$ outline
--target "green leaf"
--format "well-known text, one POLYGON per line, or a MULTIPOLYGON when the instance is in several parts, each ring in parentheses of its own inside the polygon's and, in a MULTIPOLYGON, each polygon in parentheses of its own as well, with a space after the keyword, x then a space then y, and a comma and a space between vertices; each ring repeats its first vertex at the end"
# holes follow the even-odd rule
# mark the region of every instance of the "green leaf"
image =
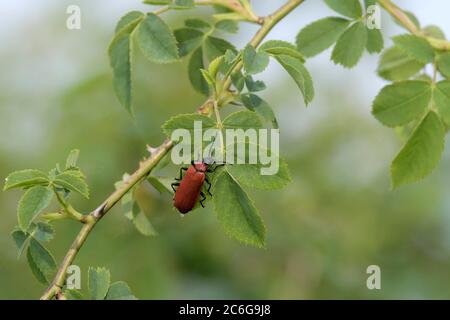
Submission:
POLYGON ((449 78, 450 78, 450 53, 447 52, 440 55, 439 56, 437 60, 437 65, 440 72, 444 77, 449 78))
POLYGON ((325 50, 335 43, 350 23, 349 20, 337 17, 328 17, 316 21, 308 25, 301 30, 297 36, 296 41, 297 47, 300 52, 307 57, 313 56, 325 50))
POLYGON ((110 64, 113 71, 113 84, 115 93, 122 106, 131 114, 132 112, 132 67, 131 63, 132 47, 129 34, 125 34, 114 39, 109 48, 110 64))
POLYGON ((425 65, 425 64, 418 61, 413 58, 409 57, 404 51, 399 48, 394 46, 384 51, 381 57, 377 71, 379 75, 383 78, 387 80, 395 81, 406 80, 411 77, 418 73, 425 65))
POLYGON ((171 137, 173 131, 179 129, 186 129, 190 131, 191 135, 195 134, 195 127, 194 125, 196 121, 200 121, 202 124, 202 132, 208 129, 212 128, 216 128, 216 123, 210 118, 206 116, 197 114, 181 114, 183 115, 178 115, 171 118, 163 124, 162 129, 165 135, 169 138, 171 137))
POLYGON ((30 230, 31 236, 34 238, 39 241, 47 242, 53 239, 55 232, 53 226, 45 222, 38 222, 36 223, 32 223, 30 230))
POLYGON ((389 127, 402 126, 417 118, 423 113, 430 103, 432 93, 430 83, 424 81, 414 80, 408 80, 406 81, 398 82, 384 87, 374 100, 372 113, 380 122, 389 127))
POLYGON ((129 212, 125 214, 132 222, 136 228, 142 235, 147 236, 157 236, 158 234, 143 211, 140 208, 137 202, 133 201, 131 212, 129 212))
POLYGON ((359 0, 324 0, 327 5, 333 10, 345 16, 356 19, 362 16, 362 8, 360 3, 359 0))
POLYGON ((39 170, 31 169, 25 169, 27 170, 16 171, 8 175, 8 176, 5 180, 4 190, 8 190, 14 188, 20 188, 24 187, 24 188, 33 186, 38 185, 47 185, 49 181, 47 174, 39 170))
POLYGON ((35 276, 41 283, 48 284, 54 275, 56 271, 57 266, 55 261, 53 257, 48 250, 37 241, 31 238, 30 243, 27 252, 27 258, 32 271, 35 276))
POLYGON ((34 219, 38 216, 41 211, 47 207, 50 203, 54 192, 50 189, 42 186, 34 186, 26 191, 19 202, 18 209, 18 223, 22 231, 26 232, 34 219))
POLYGON ((175 37, 178 43, 180 57, 184 57, 190 53, 201 45, 203 41, 204 33, 196 29, 190 28, 182 28, 174 31, 175 37))
POLYGON ((290 56, 284 55, 278 55, 276 58, 277 60, 285 69, 294 80, 302 93, 304 98, 305 105, 307 105, 311 102, 314 97, 314 89, 312 79, 309 73, 302 63, 297 59, 290 56))
POLYGON ((174 193, 170 183, 172 183, 174 179, 173 178, 163 177, 149 176, 147 179, 152 186, 158 191, 162 194, 168 192, 166 193, 172 194, 174 193))
POLYGON ((30 239, 29 235, 21 230, 21 229, 17 227, 15 228, 14 228, 11 234, 12 237, 17 247, 18 251, 17 258, 19 259, 21 256, 24 250, 28 244, 30 239))
MULTIPOLYGON (((240 164, 228 165, 227 168, 228 172, 241 184, 245 186, 263 190, 283 189, 291 180, 287 164, 282 158, 277 155, 272 155, 272 151, 262 147, 263 146, 254 146, 257 151, 255 152, 266 154, 272 158, 270 159, 279 165, 278 170, 275 174, 267 175, 269 174, 263 174, 262 168, 268 169, 268 165, 264 165, 260 163, 254 164, 240 164)), ((250 144, 246 145, 247 157, 251 152, 250 144)))
POLYGON ((450 127, 450 81, 446 80, 445 81, 441 81, 437 83, 433 91, 433 99, 438 112, 444 122, 450 127))
POLYGON ((422 29, 422 31, 426 37, 432 37, 438 39, 445 40, 446 38, 445 34, 442 29, 437 26, 433 25, 428 25, 422 29))
POLYGON ((175 9, 190 9, 194 7, 194 0, 173 0, 173 2, 170 6, 170 8, 175 9))
POLYGON ((275 115, 272 109, 269 104, 258 96, 251 93, 241 95, 241 100, 245 107, 252 111, 254 111, 260 115, 266 121, 271 123, 274 128, 278 129, 278 123, 275 115))
POLYGON ((55 180, 52 182, 56 185, 63 188, 80 194, 86 198, 89 198, 89 190, 88 186, 83 178, 76 174, 70 171, 66 171, 56 176, 55 180))
POLYGON ((369 7, 377 4, 377 0, 364 0, 365 8, 368 8, 369 7))
POLYGON ((209 88, 208 84, 204 78, 202 74, 201 70, 205 68, 203 57, 203 50, 200 46, 192 55, 190 59, 188 69, 189 75, 189 79, 194 89, 200 93, 207 95, 209 94, 209 88))
POLYGON ((26 254, 27 258, 28 264, 31 270, 33 275, 38 281, 39 282, 45 285, 48 285, 50 281, 45 276, 39 269, 33 259, 30 252, 30 249, 28 249, 26 254))
POLYGON ((226 40, 210 36, 208 36, 205 40, 203 48, 205 53, 205 55, 208 60, 208 61, 212 61, 216 58, 220 56, 225 54, 227 50, 231 50, 232 52, 237 53, 237 51, 234 46, 227 41, 226 40))
POLYGON ((132 66, 131 64, 133 49, 131 38, 131 34, 139 24, 146 16, 141 12, 133 11, 122 17, 116 27, 116 33, 108 49, 110 60, 110 64, 113 71, 113 84, 115 93, 122 106, 132 115, 132 66))
POLYGON ((384 46, 384 42, 382 32, 378 29, 368 29, 367 32, 367 39, 366 48, 369 53, 377 53, 381 52, 384 46))
POLYGON ((231 77, 232 83, 238 92, 240 92, 243 90, 245 82, 245 77, 243 76, 241 72, 235 72, 231 74, 231 77))
POLYGON ((224 55, 224 61, 229 64, 233 63, 236 59, 237 57, 236 53, 232 52, 234 51, 228 50, 227 50, 224 55))
POLYGON ((150 12, 145 19, 139 24, 137 31, 137 42, 143 53, 148 59, 156 63, 171 63, 179 60, 178 50, 175 38, 170 29, 160 17, 150 12))
POLYGON ((266 89, 266 85, 263 81, 259 80, 255 81, 251 76, 246 76, 245 79, 245 83, 247 88, 249 92, 257 92, 266 89))
POLYGON ((391 167, 392 184, 395 189, 399 185, 416 182, 432 172, 441 158, 444 147, 445 132, 439 117, 431 110, 415 130, 403 148, 394 160, 391 167))
POLYGON ((244 129, 244 130, 253 128, 256 129, 262 128, 263 126, 260 119, 254 112, 244 110, 242 111, 234 112, 224 119, 223 124, 223 129, 244 129))
POLYGON ((137 298, 132 294, 131 290, 127 284, 123 281, 119 281, 114 283, 110 286, 107 294, 105 300, 136 300, 137 298))
POLYGON ((129 12, 121 18, 117 24, 115 29, 115 33, 118 34, 122 32, 125 32, 130 33, 134 28, 145 16, 142 12, 138 11, 133 11, 129 12))
POLYGON ((348 68, 355 66, 361 58, 367 43, 367 29, 363 22, 356 22, 341 35, 338 40, 333 50, 331 59, 336 63, 348 68))
POLYGON ((66 169, 76 169, 77 167, 77 163, 80 151, 81 150, 75 149, 73 150, 71 150, 66 160, 65 170, 66 169))
POLYGON ((396 36, 392 38, 397 47, 404 51, 407 55, 423 63, 429 63, 433 61, 434 57, 434 51, 428 41, 420 37, 414 35, 407 34, 403 35, 396 36))
POLYGON ((236 21, 230 20, 220 20, 222 21, 218 21, 215 25, 215 29, 222 31, 224 31, 230 33, 237 33, 239 29, 238 23, 236 21))
POLYGON ((207 22, 201 19, 195 18, 191 18, 193 19, 186 19, 185 22, 185 26, 189 28, 202 29, 210 29, 211 27, 211 25, 207 22))
POLYGON ((267 67, 269 63, 269 56, 266 52, 262 51, 256 51, 254 47, 247 45, 243 53, 243 61, 245 70, 249 74, 255 74, 263 72, 267 67))
POLYGON ((73 289, 66 289, 64 292, 64 294, 68 300, 84 300, 84 296, 83 295, 79 290, 73 289))
MULTIPOLYGON (((402 10, 403 12, 411 21, 416 27, 417 29, 421 29, 420 23, 416 16, 411 12, 406 10, 402 10)), ((407 27, 401 22, 396 19, 394 19, 394 22, 401 27, 408 30, 409 31, 407 27)))
POLYGON ((208 67, 208 72, 211 77, 213 79, 213 83, 214 82, 220 69, 224 64, 223 61, 224 63, 225 56, 219 56, 210 63, 208 67))
POLYGON ((302 62, 306 61, 305 60, 304 57, 297 49, 294 45, 286 41, 276 40, 271 40, 262 44, 259 48, 260 51, 263 51, 273 56, 284 55, 290 56, 298 59, 302 62))
POLYGON ((142 2, 146 4, 159 5, 167 5, 171 4, 173 0, 145 0, 142 2))
POLYGON ((108 269, 99 267, 97 268, 89 267, 88 276, 88 288, 89 294, 91 299, 96 300, 103 300, 105 297, 108 291, 110 283, 110 273, 108 269))
POLYGON ((215 80, 212 76, 207 70, 202 69, 200 70, 203 77, 208 84, 208 85, 210 88, 214 89, 215 85, 215 80))
POLYGON ((265 247, 265 242, 266 230, 263 222, 255 206, 246 193, 235 179, 224 169, 218 176, 214 185, 214 207, 219 219, 227 234, 241 242, 259 247, 265 247))

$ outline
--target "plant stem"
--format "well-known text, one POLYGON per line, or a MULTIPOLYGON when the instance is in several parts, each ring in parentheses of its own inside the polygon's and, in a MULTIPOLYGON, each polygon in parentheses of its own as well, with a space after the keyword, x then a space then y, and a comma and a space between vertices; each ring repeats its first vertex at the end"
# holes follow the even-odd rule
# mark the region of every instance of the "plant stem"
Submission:
MULTIPOLYGON (((66 254, 53 280, 42 296, 41 300, 48 300, 60 294, 65 281, 67 268, 72 264, 82 246, 90 233, 97 223, 130 189, 149 175, 152 170, 166 154, 170 151, 174 144, 171 140, 166 140, 163 144, 156 148, 149 158, 141 163, 140 167, 126 180, 122 186, 111 194, 100 206, 85 217, 86 219, 85 223, 66 254)), ((272 14, 264 19, 263 25, 251 40, 249 44, 257 47, 273 27, 305 0, 289 0, 287 3, 272 14)), ((201 114, 210 114, 216 102, 213 98, 209 98, 203 105, 198 108, 197 112, 201 114)), ((242 63, 236 67, 242 68, 242 63)))
POLYGON ((249 10, 242 5, 238 0, 196 0, 195 3, 197 5, 214 5, 221 6, 239 14, 247 21, 256 23, 261 24, 261 18, 260 18, 251 10, 249 10))
MULTIPOLYGON (((305 0, 290 0, 281 7, 276 11, 270 15, 263 18, 263 22, 262 26, 248 44, 254 47, 258 47, 267 35, 275 26, 279 22, 287 15, 305 0)), ((229 77, 225 79, 223 89, 224 87, 224 92, 228 90, 231 85, 231 78, 229 77)), ((242 59, 234 68, 231 74, 241 70, 243 66, 242 59)))
POLYGON ((414 23, 403 10, 389 0, 377 0, 378 3, 392 16, 400 23, 409 31, 413 34, 424 38, 428 41, 433 48, 440 50, 449 51, 450 49, 450 42, 446 40, 436 38, 424 35, 423 33, 414 23))
POLYGON ((164 6, 152 12, 153 14, 158 15, 159 15, 166 12, 170 10, 170 7, 168 6, 164 6))
POLYGON ((64 211, 68 217, 72 219, 80 222, 85 223, 85 216, 84 216, 76 210, 69 204, 65 201, 65 200, 56 189, 56 187, 53 187, 53 190, 56 195, 58 201, 61 205, 63 207, 64 211))

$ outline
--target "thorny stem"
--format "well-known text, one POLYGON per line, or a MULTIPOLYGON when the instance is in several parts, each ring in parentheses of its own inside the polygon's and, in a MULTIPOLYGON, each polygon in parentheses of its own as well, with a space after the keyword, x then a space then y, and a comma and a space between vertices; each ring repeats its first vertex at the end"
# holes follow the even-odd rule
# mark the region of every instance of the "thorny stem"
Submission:
POLYGON ((415 24, 408 16, 403 10, 389 0, 377 0, 380 5, 392 16, 399 22, 409 31, 413 34, 424 38, 428 41, 433 48, 440 50, 449 51, 450 49, 450 42, 446 40, 434 38, 435 37, 426 36, 415 24))
MULTIPOLYGON (((65 256, 52 282, 41 297, 41 300, 49 300, 56 296, 60 296, 65 282, 67 269, 72 264, 78 253, 91 231, 103 216, 133 187, 148 176, 152 170, 166 154, 170 151, 173 146, 172 140, 167 140, 156 149, 152 149, 152 153, 150 157, 141 163, 139 168, 126 180, 122 186, 111 194, 104 202, 88 215, 83 217, 87 219, 65 256)), ((264 22, 262 26, 251 40, 249 44, 257 47, 274 26, 305 0, 290 0, 272 14, 264 18, 264 22)), ((201 114, 205 114, 209 115, 217 102, 214 98, 208 98, 203 105, 198 108, 197 112, 201 114)), ((225 91, 229 88, 231 82, 227 79, 228 84, 225 91)), ((240 70, 243 64, 239 64, 236 69, 240 70)), ((217 3, 218 0, 212 1, 217 3)))

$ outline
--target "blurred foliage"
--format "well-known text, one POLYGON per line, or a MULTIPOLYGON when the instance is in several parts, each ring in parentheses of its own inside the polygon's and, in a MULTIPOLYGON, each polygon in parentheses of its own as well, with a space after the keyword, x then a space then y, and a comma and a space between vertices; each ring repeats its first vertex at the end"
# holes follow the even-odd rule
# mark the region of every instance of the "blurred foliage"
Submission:
MULTIPOLYGON (((196 298, 289 299, 320 298, 448 298, 450 294, 448 271, 450 267, 450 203, 447 199, 450 168, 447 154, 438 169, 423 182, 392 192, 389 183, 389 163, 401 140, 370 117, 369 108, 373 95, 362 92, 359 96, 349 88, 363 83, 354 71, 340 72, 339 78, 327 77, 332 64, 323 59, 311 66, 319 97, 305 111, 294 83, 271 65, 269 90, 264 96, 275 108, 281 127, 282 150, 289 164, 294 182, 283 191, 251 192, 268 228, 268 245, 266 251, 244 246, 226 237, 209 207, 182 218, 172 208, 169 194, 161 195, 148 185, 141 191, 145 196, 145 210, 160 235, 149 238, 141 236, 116 207, 96 227, 76 260, 85 276, 89 266, 107 266, 116 279, 123 279, 129 284, 136 296, 142 299, 196 298), (366 289, 366 267, 372 264, 380 265, 382 272, 382 291, 366 289)), ((92 195, 88 202, 76 197, 75 206, 85 212, 95 207, 114 189, 114 183, 126 172, 132 172, 145 154, 145 144, 158 145, 164 138, 159 126, 170 116, 193 111, 203 98, 191 90, 186 74, 186 63, 156 67, 137 55, 135 115, 134 120, 121 108, 113 93, 106 49, 117 17, 111 14, 106 23, 94 24, 86 13, 89 29, 77 32, 63 29, 61 14, 64 10, 62 3, 59 11, 50 11, 35 18, 35 24, 45 23, 44 29, 30 23, 26 29, 32 32, 33 46, 5 47, 0 54, 1 69, 0 83, 4 89, 0 94, 0 176, 4 177, 13 170, 30 167, 49 169, 73 148, 81 149, 79 165, 87 175, 92 195), (71 41, 80 45, 76 55, 72 50, 76 47, 71 41), (51 50, 60 42, 56 53, 51 50), (22 52, 14 57, 14 49, 22 52)), ((21 194, 17 192, 0 193, 1 222, 0 227, 0 299, 38 298, 44 288, 34 280, 24 260, 17 260, 15 247, 9 234, 15 224, 16 203, 21 194)), ((56 238, 49 246, 59 262, 79 229, 75 222, 57 223, 56 238)), ((368 84, 375 78, 375 60, 365 59, 362 66, 368 84)), ((164 173, 175 176, 177 169, 169 166, 164 173)))

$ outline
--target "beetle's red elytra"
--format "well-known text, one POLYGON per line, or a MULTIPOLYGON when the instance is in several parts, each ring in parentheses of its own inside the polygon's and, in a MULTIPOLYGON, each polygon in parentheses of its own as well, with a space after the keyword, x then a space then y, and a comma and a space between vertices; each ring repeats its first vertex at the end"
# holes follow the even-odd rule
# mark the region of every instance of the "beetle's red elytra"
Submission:
POLYGON ((192 161, 190 166, 187 168, 181 167, 179 178, 174 179, 178 182, 172 183, 172 187, 175 193, 174 200, 174 206, 180 213, 185 214, 193 210, 197 202, 200 201, 200 205, 204 207, 203 201, 207 200, 202 188, 205 183, 208 185, 207 192, 211 197, 213 195, 210 193, 211 185, 206 174, 209 173, 214 172, 216 168, 212 169, 210 167, 214 162, 207 159, 200 161, 192 161), (186 172, 183 178, 183 171, 187 171, 186 172))

